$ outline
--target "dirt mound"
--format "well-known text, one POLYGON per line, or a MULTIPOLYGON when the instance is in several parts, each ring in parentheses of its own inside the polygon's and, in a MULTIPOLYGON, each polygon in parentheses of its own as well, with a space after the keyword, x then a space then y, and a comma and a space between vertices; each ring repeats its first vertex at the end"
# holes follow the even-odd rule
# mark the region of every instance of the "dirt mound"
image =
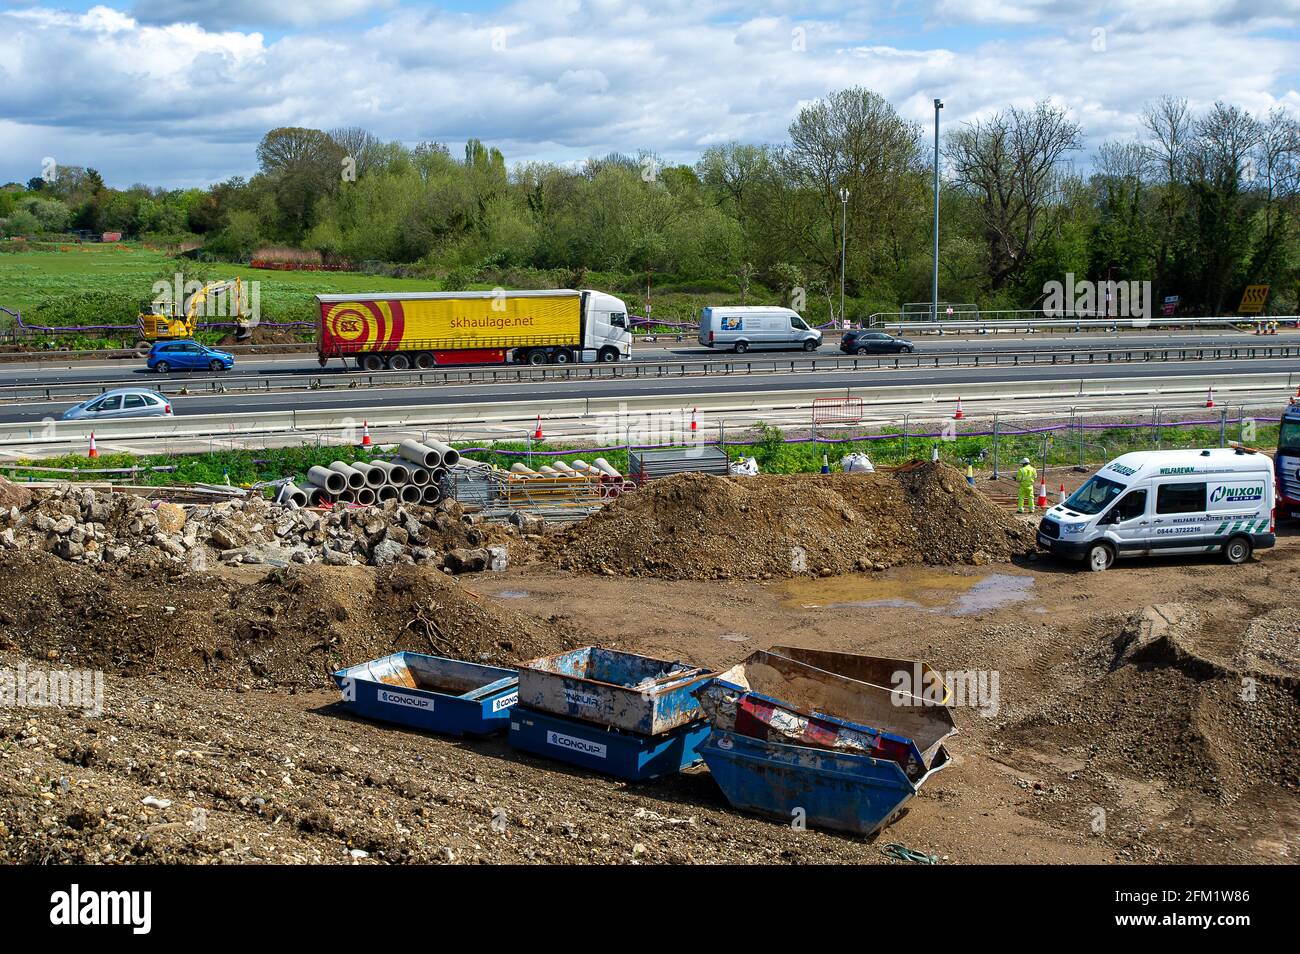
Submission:
POLYGON ((219 685, 326 686, 331 671, 403 649, 491 663, 509 663, 578 645, 562 627, 485 604, 472 592, 431 567, 401 566, 385 568, 310 566, 273 569, 254 578, 252 567, 229 573, 148 572, 141 568, 96 568, 69 563, 44 552, 0 552, 0 589, 7 597, 0 609, 0 648, 15 648, 35 657, 119 673, 174 672, 219 685))
POLYGON ((253 328, 250 336, 241 338, 232 332, 225 335, 217 341, 217 347, 226 347, 234 345, 300 344, 309 339, 311 333, 310 329, 288 329, 259 325, 253 328))
POLYGON ((20 509, 25 507, 31 502, 31 491, 0 476, 0 510, 15 507, 20 509))
POLYGON ((1032 713, 1009 726, 1010 737, 1089 752, 1089 765, 1111 777, 1168 783, 1176 788, 1202 791, 1222 802, 1231 802, 1255 784, 1272 783, 1293 790, 1300 782, 1300 772, 1289 755, 1300 742, 1300 683, 1295 670, 1279 673, 1274 662, 1260 669, 1253 657, 1265 635, 1288 631, 1293 646, 1300 630, 1292 627, 1294 614, 1282 619, 1271 613, 1256 617, 1237 632, 1225 632, 1222 623, 1185 604, 1160 604, 1133 615, 1080 659, 1078 688, 1065 695, 1046 700, 1032 713))
POLYGON ((999 562, 1034 549, 1033 531, 970 486, 957 470, 942 464, 925 463, 899 474, 767 475, 740 479, 685 473, 651 483, 553 538, 548 552, 563 568, 675 579, 763 578, 808 573, 829 575, 906 563, 950 564, 999 562))

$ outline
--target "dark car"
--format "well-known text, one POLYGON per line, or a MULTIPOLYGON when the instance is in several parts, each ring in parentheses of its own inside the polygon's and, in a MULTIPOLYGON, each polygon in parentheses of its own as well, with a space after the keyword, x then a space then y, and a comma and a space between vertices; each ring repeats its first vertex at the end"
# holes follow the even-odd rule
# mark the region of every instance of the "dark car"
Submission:
POLYGON ((158 342, 152 347, 147 360, 149 370, 164 374, 174 370, 207 370, 213 372, 229 370, 234 365, 234 357, 229 353, 210 348, 190 340, 158 342))
POLYGON ((912 353, 915 349, 914 343, 909 340, 878 331, 864 330, 850 330, 843 333, 839 349, 847 354, 892 353, 912 353))

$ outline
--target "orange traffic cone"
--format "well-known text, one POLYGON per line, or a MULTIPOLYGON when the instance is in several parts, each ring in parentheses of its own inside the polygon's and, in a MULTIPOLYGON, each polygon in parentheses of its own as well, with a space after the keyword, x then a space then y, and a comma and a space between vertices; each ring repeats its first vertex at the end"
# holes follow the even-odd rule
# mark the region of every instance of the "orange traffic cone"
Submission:
POLYGON ((361 445, 363 447, 368 447, 372 446, 372 441, 368 427, 368 422, 363 421, 363 427, 361 445))
POLYGON ((960 420, 964 418, 964 414, 962 408, 961 398, 958 395, 956 403, 956 409, 954 415, 954 420, 960 420))
POLYGON ((94 432, 91 432, 89 438, 88 458, 98 458, 98 454, 94 432))
POLYGON ((1045 479, 1040 479, 1040 482, 1036 502, 1036 506, 1045 508, 1048 504, 1047 493, 1047 488, 1045 479))
POLYGON ((696 432, 698 430, 697 413, 697 409, 693 408, 691 413, 690 428, 691 432, 696 432))
POLYGON ((1066 491, 1064 484, 1062 482, 1059 489, 1059 503, 1064 504, 1067 498, 1066 491))
POLYGON ((1213 389, 1211 385, 1207 392, 1207 398, 1204 406, 1207 408, 1212 408, 1215 406, 1213 396, 1213 389))
POLYGON ((536 428, 533 437, 534 440, 539 441, 544 440, 543 428, 540 413, 537 418, 536 428))

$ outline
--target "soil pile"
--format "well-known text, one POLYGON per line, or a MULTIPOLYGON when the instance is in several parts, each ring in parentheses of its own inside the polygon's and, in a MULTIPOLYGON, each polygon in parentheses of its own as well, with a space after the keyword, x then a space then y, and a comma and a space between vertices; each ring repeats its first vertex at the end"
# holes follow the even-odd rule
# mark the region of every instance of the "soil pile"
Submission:
POLYGON ((1300 743, 1300 672, 1295 655, 1274 651, 1285 642, 1294 647, 1300 635, 1293 610, 1256 616, 1242 630, 1226 632, 1222 621, 1208 618, 1189 604, 1154 605, 1122 622, 1115 635, 1104 637, 1072 667, 1079 675, 1077 690, 1050 699, 1009 727, 1009 737, 1088 751, 1090 767, 1108 776, 1160 781, 1177 789, 1199 791, 1227 804, 1258 783, 1269 783, 1293 790, 1300 784, 1300 771, 1289 756, 1300 743))
POLYGON ((326 687, 331 671, 404 649, 496 664, 526 659, 578 645, 554 619, 541 621, 489 604, 435 568, 414 566, 384 568, 309 566, 271 569, 248 583, 251 567, 232 573, 193 573, 182 567, 146 572, 140 568, 81 566, 41 552, 0 552, 0 591, 7 595, 0 612, 0 649, 12 648, 42 659, 123 674, 158 672, 179 673, 219 685, 326 687))
POLYGON ((699 474, 681 474, 651 483, 558 535, 549 545, 551 556, 563 568, 675 579, 765 578, 809 573, 831 575, 908 563, 983 565, 1034 551, 1033 530, 969 486, 957 470, 942 464, 925 463, 898 474, 765 475, 743 479, 699 474))
POLYGON ((33 495, 25 502, 15 496, 13 505, 0 508, 0 549, 36 549, 79 563, 182 564, 199 571, 217 563, 368 565, 435 564, 455 573, 504 568, 508 558, 507 544, 518 537, 511 526, 469 526, 459 505, 449 498, 430 508, 389 502, 368 508, 337 504, 331 510, 289 508, 257 496, 190 506, 149 500, 138 495, 67 486, 33 495))
POLYGON ((25 507, 31 502, 31 491, 0 476, 0 510, 7 510, 12 507, 21 508, 25 507))

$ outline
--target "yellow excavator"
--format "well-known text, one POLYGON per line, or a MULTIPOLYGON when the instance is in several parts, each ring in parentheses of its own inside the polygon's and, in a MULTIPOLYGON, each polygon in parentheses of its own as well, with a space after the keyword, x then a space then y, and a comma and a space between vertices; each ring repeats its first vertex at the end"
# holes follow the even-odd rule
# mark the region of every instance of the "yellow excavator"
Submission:
POLYGON ((211 297, 227 291, 230 295, 229 317, 235 322, 236 337, 241 340, 251 337, 253 325, 244 286, 239 278, 208 282, 179 304, 175 299, 158 300, 145 303, 145 309, 139 315, 140 344, 193 338, 197 327, 197 321, 204 302, 211 297))

